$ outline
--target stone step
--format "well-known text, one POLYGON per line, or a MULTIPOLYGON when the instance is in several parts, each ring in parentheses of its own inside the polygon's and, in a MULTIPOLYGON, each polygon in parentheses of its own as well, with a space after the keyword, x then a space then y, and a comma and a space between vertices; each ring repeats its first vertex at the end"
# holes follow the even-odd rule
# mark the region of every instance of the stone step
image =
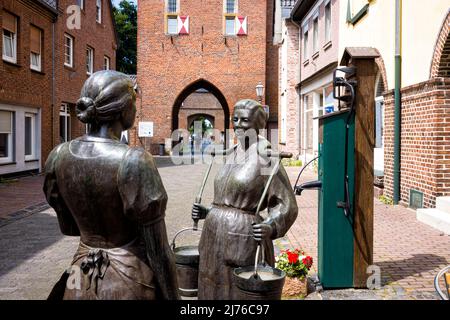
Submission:
POLYGON ((450 196, 446 196, 444 197, 437 197, 436 200, 436 209, 446 212, 450 214, 450 196))
POLYGON ((450 236, 450 213, 445 212, 437 209, 417 209, 416 213, 416 217, 418 221, 422 222, 431 226, 432 227, 441 231, 450 236))

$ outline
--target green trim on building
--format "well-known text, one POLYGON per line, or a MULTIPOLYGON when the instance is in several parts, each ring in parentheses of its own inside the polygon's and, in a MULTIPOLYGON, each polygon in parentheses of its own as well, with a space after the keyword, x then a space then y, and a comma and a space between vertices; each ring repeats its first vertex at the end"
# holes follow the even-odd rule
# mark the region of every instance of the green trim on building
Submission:
POLYGON ((350 0, 348 0, 347 11, 347 23, 352 23, 350 24, 354 25, 366 15, 368 11, 370 4, 368 3, 355 14, 356 15, 352 17, 351 15, 351 11, 350 0))

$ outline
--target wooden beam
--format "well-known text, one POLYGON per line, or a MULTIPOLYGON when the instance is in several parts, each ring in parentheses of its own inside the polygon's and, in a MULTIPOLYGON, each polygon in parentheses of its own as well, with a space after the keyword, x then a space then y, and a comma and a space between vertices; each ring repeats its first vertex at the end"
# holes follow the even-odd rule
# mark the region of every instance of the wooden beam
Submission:
POLYGON ((373 190, 374 174, 375 120, 375 84, 377 71, 377 67, 374 57, 362 58, 350 58, 350 65, 357 67, 356 78, 357 82, 355 108, 355 172, 354 211, 354 267, 353 278, 355 288, 366 288, 368 275, 366 270, 373 262, 373 226, 374 194, 373 190))

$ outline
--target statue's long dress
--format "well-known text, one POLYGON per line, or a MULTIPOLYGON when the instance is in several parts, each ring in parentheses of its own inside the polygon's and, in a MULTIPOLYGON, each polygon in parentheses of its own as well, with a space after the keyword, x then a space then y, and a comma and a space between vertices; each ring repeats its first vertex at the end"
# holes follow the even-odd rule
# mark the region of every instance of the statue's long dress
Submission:
POLYGON ((155 223, 163 219, 167 201, 167 196, 158 172, 151 156, 140 148, 132 148, 113 140, 85 136, 60 145, 51 152, 46 164, 46 174, 44 189, 48 202, 56 211, 61 230, 65 235, 81 235, 80 243, 72 261, 71 271, 64 294, 64 299, 158 299, 158 290, 155 286, 154 274, 149 265, 145 246, 139 231, 142 225, 155 223), (114 248, 104 243, 120 243, 114 248), (89 244, 85 243, 84 239, 88 240, 89 244))
MULTIPOLYGON (((252 235, 252 223, 262 221, 256 218, 255 212, 271 170, 265 167, 266 161, 256 154, 257 143, 254 143, 245 154, 246 160, 243 164, 237 151, 231 155, 235 161, 242 162, 236 164, 230 163, 223 166, 218 173, 214 182, 214 200, 210 211, 205 220, 199 246, 200 255, 198 296, 198 300, 233 299, 240 299, 239 290, 232 284, 232 273, 234 268, 238 267, 254 265, 257 244, 252 235), (264 175, 261 170, 265 170, 264 175)), ((284 168, 281 165, 279 170, 273 179, 262 207, 261 211, 267 207, 271 225, 276 230, 273 239, 284 236, 296 219, 298 212, 295 196, 284 168)), ((272 240, 269 239, 263 243, 267 264, 274 266, 274 249, 272 240)), ((266 140, 260 143, 269 144, 266 140)))

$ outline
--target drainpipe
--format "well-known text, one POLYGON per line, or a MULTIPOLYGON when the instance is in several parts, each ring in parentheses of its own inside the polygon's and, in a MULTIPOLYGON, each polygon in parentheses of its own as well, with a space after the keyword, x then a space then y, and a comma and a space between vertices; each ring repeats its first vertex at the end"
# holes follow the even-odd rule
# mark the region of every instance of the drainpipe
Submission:
POLYGON ((55 30, 56 18, 55 18, 52 23, 52 89, 51 120, 51 135, 52 149, 55 144, 54 141, 54 116, 55 96, 55 30))
MULTIPOLYGON (((300 83, 301 75, 301 58, 302 54, 301 47, 302 49, 301 35, 302 33, 301 26, 300 22, 295 21, 291 16, 291 19, 290 19, 295 26, 299 29, 298 42, 298 51, 299 55, 298 68, 298 79, 300 83)), ((301 149, 303 145, 302 140, 302 136, 301 132, 303 128, 302 123, 300 118, 298 125, 298 148, 299 148, 298 152, 301 153, 301 149)), ((302 112, 302 108, 301 87, 299 84, 296 89, 298 97, 298 114, 301 119, 302 112)), ((306 163, 306 150, 305 153, 305 158, 303 163, 306 163)))
POLYGON ((395 35, 395 80, 394 97, 395 101, 394 122, 394 158, 393 173, 394 177, 393 194, 393 203, 398 204, 400 197, 400 153, 401 149, 400 146, 401 124, 401 73, 402 69, 401 62, 401 48, 402 32, 401 28, 402 10, 402 0, 396 0, 396 15, 395 22, 396 26, 395 35))

